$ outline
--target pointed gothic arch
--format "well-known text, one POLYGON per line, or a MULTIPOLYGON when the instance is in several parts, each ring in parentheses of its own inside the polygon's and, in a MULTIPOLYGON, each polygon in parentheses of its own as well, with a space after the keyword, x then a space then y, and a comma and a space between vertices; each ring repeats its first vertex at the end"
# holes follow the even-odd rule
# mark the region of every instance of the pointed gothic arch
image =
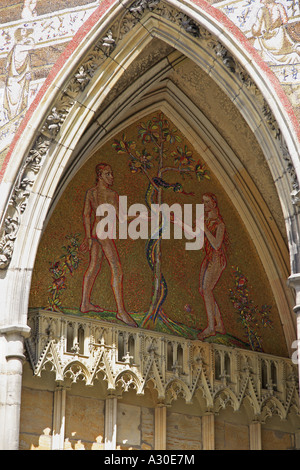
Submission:
MULTIPOLYGON (((51 154, 51 164, 43 165, 43 169, 36 164, 38 174, 34 180, 35 192, 39 194, 39 206, 43 197, 49 200, 55 194, 62 167, 69 164, 76 149, 76 145, 82 137, 82 132, 76 130, 83 129, 90 134, 95 133, 93 127, 88 125, 106 94, 135 58, 131 51, 139 44, 141 49, 145 48, 153 35, 171 43, 177 39, 176 49, 196 62, 203 68, 208 67, 209 55, 201 42, 183 29, 182 24, 172 23, 164 11, 161 19, 156 13, 152 18, 151 11, 146 12, 144 24, 137 17, 135 27, 126 36, 127 49, 122 47, 122 37, 116 46, 113 61, 107 53, 100 52, 107 59, 99 67, 95 53, 95 45, 99 46, 100 38, 113 23, 118 14, 124 17, 124 7, 114 5, 104 16, 95 23, 85 38, 84 45, 78 46, 75 54, 73 43, 69 48, 73 54, 67 51, 65 56, 70 56, 66 64, 52 82, 44 87, 43 101, 38 97, 39 104, 33 114, 26 132, 26 141, 22 138, 13 143, 11 153, 14 163, 7 171, 9 180, 11 172, 16 172, 16 162, 20 161, 19 172, 14 182, 16 186, 24 168, 24 159, 28 161, 28 154, 38 153, 40 158, 44 153, 51 154), (67 85, 69 76, 77 73, 80 85, 75 92, 73 88, 67 85), (45 181, 52 181, 52 177, 57 183, 50 188, 45 188, 45 181), (40 139, 33 142, 38 127, 41 131, 40 139), (49 138, 42 141, 42 135, 46 134, 49 138), (201 53, 197 52, 197 45, 201 53), (89 68, 88 73, 84 69, 89 68), (80 94, 82 87, 84 92, 80 94), (31 125, 34 120, 35 126, 31 125), (43 190, 38 182, 42 184, 43 190)), ((283 169, 282 162, 282 143, 276 150, 276 143, 272 142, 272 130, 264 128, 260 135, 255 114, 259 112, 256 102, 243 90, 245 81, 238 84, 236 77, 231 71, 238 66, 241 52, 237 45, 237 38, 233 41, 229 41, 230 32, 222 44, 212 36, 220 26, 213 16, 208 23, 207 15, 192 4, 188 11, 181 12, 193 23, 207 28, 210 40, 214 38, 213 52, 222 57, 224 62, 211 69, 211 74, 221 87, 233 98, 242 114, 247 109, 246 120, 254 132, 258 132, 258 138, 265 151, 266 157, 270 162, 271 154, 278 153, 270 164, 274 180, 283 169), (239 86, 239 98, 233 91, 234 86, 239 86), (232 57, 228 52, 235 51, 232 57)), ((289 120, 285 119, 285 126, 279 126, 284 120, 283 115, 288 112, 278 98, 276 105, 280 109, 281 119, 276 109, 270 109, 278 121, 272 120, 273 133, 281 133, 289 149, 291 161, 297 174, 297 159, 293 156, 295 152, 293 145, 295 134, 288 135, 292 129, 286 129, 289 120)), ((283 201, 284 217, 293 217, 293 207, 287 196, 293 187, 285 176, 284 188, 277 188, 283 201)), ((267 80, 259 80, 259 87, 266 88, 267 80)), ((38 219, 40 224, 46 214, 39 214, 38 219)), ((164 4, 174 9, 172 2, 164 4)), ((238 74, 245 73, 243 65, 238 74)), ((7 263, 1 259, 3 267, 7 267, 7 263)), ((105 126, 110 126, 106 116, 105 126)), ((259 127, 264 127, 263 118, 259 127)), ((104 127, 98 121, 98 128, 104 127)), ((129 1, 126 12, 130 11, 129 1)), ((270 105, 274 108, 274 98, 270 105)), ((254 76, 255 66, 252 71, 254 76)), ((83 139, 83 145, 87 144, 83 139)))
MULTIPOLYGON (((159 92, 150 87, 159 76, 163 80, 165 70, 173 66, 170 62, 156 67, 156 75, 150 72, 137 80, 138 90, 145 99, 142 106, 138 95, 132 88, 123 93, 121 112, 111 105, 101 110, 101 104, 133 62, 139 50, 145 49, 154 36, 169 44, 203 68, 208 67, 213 78, 235 104, 259 142, 269 166, 281 202, 289 239, 289 254, 285 249, 284 242, 279 232, 274 236, 275 227, 267 221, 267 208, 259 198, 256 190, 247 186, 249 180, 240 181, 242 189, 249 192, 244 200, 239 201, 250 230, 258 235, 257 244, 272 282, 285 331, 288 348, 295 338, 295 322, 291 311, 292 299, 284 284, 290 273, 298 274, 300 262, 297 249, 298 235, 298 209, 291 198, 298 193, 299 157, 299 131, 292 112, 277 85, 256 54, 228 20, 200 2, 179 4, 172 0, 166 0, 159 12, 148 8, 140 13, 130 11, 133 2, 103 2, 86 25, 74 39, 49 77, 27 116, 9 152, 2 186, 3 190, 2 225, 1 279, 5 292, 4 325, 26 326, 30 281, 36 253, 45 222, 57 199, 71 177, 86 160, 90 152, 133 119, 153 107, 151 101, 155 95, 157 108, 163 108, 182 126, 187 122, 186 132, 197 138, 199 147, 205 148, 205 134, 210 133, 210 141, 214 141, 214 152, 207 152, 207 158, 213 159, 223 177, 222 181, 230 186, 230 172, 234 173, 235 156, 222 140, 192 105, 184 106, 185 97, 170 83, 163 84, 159 92), (118 37, 111 36, 113 47, 105 46, 103 40, 112 30, 120 32, 118 37), (252 213, 252 222, 247 218, 252 213), (247 54, 252 57, 248 62, 247 54)), ((234 195, 236 204, 242 191, 234 195)))

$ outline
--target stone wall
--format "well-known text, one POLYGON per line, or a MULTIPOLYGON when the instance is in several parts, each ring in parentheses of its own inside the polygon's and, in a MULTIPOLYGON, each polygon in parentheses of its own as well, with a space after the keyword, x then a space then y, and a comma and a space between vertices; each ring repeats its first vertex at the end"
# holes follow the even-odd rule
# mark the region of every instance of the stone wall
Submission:
MULTIPOLYGON (((83 384, 74 384, 67 388, 64 450, 105 450, 105 400, 108 395, 100 380, 92 387, 87 387, 83 384)), ((20 450, 52 450, 54 390, 56 386, 52 373, 45 371, 42 379, 33 377, 28 364, 26 363, 23 383, 21 414, 20 450)), ((152 392, 147 390, 145 394, 139 397, 132 390, 119 397, 117 408, 116 450, 155 450, 155 405, 152 392)), ((167 408, 166 421, 166 450, 198 451, 203 449, 204 436, 203 431, 203 412, 201 400, 198 396, 191 405, 186 405, 182 399, 178 399, 167 408)), ((239 412, 233 413, 232 408, 227 407, 215 416, 215 450, 250 450, 250 428, 251 418, 246 403, 239 412)), ((261 425, 262 450, 287 450, 296 448, 296 439, 293 429, 293 421, 290 417, 283 423, 276 415, 261 425)))
POLYGON ((20 449, 28 449, 32 450, 36 449, 45 450, 51 450, 51 444, 52 420, 53 396, 53 392, 44 390, 41 390, 24 387, 22 393, 22 404, 20 442, 20 449))

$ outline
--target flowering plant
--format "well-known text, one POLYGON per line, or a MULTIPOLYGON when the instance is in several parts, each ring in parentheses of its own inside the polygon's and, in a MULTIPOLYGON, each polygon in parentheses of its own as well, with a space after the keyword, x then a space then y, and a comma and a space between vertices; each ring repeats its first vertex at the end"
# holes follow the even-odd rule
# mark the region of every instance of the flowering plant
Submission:
POLYGON ((49 293, 48 302, 48 309, 52 311, 61 312, 61 297, 62 291, 67 288, 66 282, 68 273, 72 275, 77 268, 79 264, 80 260, 78 253, 80 245, 79 238, 80 234, 66 236, 66 239, 69 240, 69 244, 62 247, 63 253, 58 261, 51 263, 49 270, 52 275, 52 283, 48 289, 49 293))
POLYGON ((239 319, 245 331, 245 335, 249 341, 250 345, 253 350, 262 351, 262 339, 257 330, 260 325, 264 328, 268 327, 272 328, 272 322, 270 318, 271 314, 271 306, 264 304, 259 308, 250 297, 250 289, 247 278, 242 273, 238 267, 233 267, 234 287, 235 288, 229 289, 229 296, 232 303, 239 315, 239 319))

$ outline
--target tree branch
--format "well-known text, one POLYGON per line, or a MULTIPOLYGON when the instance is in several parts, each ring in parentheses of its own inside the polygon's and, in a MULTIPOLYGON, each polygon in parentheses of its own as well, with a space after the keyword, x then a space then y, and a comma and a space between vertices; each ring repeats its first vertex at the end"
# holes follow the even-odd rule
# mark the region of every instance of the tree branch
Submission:
POLYGON ((184 172, 192 172, 195 170, 193 169, 189 169, 187 168, 181 169, 177 167, 165 167, 160 170, 160 175, 164 173, 165 172, 169 171, 184 172))

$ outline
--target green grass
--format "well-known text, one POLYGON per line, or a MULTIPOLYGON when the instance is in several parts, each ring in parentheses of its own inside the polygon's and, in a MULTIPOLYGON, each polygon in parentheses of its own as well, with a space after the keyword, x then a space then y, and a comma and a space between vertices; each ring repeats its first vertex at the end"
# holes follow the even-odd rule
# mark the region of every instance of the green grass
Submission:
MULTIPOLYGON (((156 324, 155 331, 167 334, 179 336, 191 340, 197 340, 197 335, 200 331, 196 329, 173 321, 162 322, 159 318, 156 324)), ((62 308, 62 314, 77 316, 88 319, 96 319, 119 325, 124 325, 124 323, 116 318, 116 312, 108 311, 100 312, 94 312, 82 313, 79 309, 69 308, 62 308)), ((225 346, 242 348, 251 349, 250 345, 246 342, 229 334, 217 334, 214 336, 208 337, 203 341, 206 342, 225 345, 225 346)), ((147 312, 142 312, 140 313, 131 313, 131 317, 135 320, 140 328, 143 323, 143 321, 147 314, 147 312)))

